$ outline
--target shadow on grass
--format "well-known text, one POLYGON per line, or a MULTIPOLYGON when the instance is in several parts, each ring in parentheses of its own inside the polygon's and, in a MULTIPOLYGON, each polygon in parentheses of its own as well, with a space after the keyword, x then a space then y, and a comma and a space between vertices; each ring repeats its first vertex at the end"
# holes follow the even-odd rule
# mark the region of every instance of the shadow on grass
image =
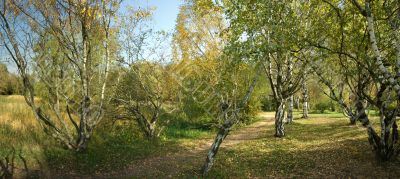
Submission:
POLYGON ((46 161, 51 168, 51 172, 53 176, 61 177, 82 176, 88 176, 121 170, 133 162, 133 161, 145 158, 149 156, 158 156, 163 155, 167 152, 176 151, 179 147, 178 143, 172 141, 156 140, 149 140, 141 139, 131 140, 127 139, 122 136, 115 135, 97 134, 92 139, 86 151, 78 153, 73 151, 66 150, 59 147, 55 147, 43 148, 43 153, 46 161))
MULTIPOLYGON (((383 163, 377 163, 368 143, 365 128, 347 125, 348 120, 330 119, 332 118, 319 119, 312 117, 308 119, 297 120, 289 125, 285 125, 286 131, 286 138, 273 138, 274 126, 272 125, 259 130, 263 135, 236 145, 221 149, 217 156, 216 162, 210 174, 210 178, 241 178, 264 177, 301 177, 308 176, 313 178, 362 177, 394 177, 400 175, 399 162, 383 163)), ((183 150, 189 151, 192 149, 185 148, 178 139, 187 139, 193 141, 208 135, 209 131, 201 129, 182 129, 176 126, 166 130, 166 135, 159 140, 149 141, 142 139, 135 134, 136 129, 130 128, 98 128, 95 133, 86 152, 80 153, 66 150, 62 148, 48 137, 38 135, 32 138, 40 143, 43 162, 47 165, 52 174, 52 178, 91 177, 114 172, 124 171, 124 167, 136 167, 146 169, 148 173, 144 172, 140 177, 149 178, 164 178, 168 177, 183 178, 197 178, 199 170, 205 159, 206 151, 178 153, 183 150), (167 161, 161 163, 154 168, 148 168, 145 163, 140 163, 145 158, 156 158, 151 162, 167 161)), ((10 127, 3 129, 5 134, 13 132, 10 127)), ((22 133, 13 133, 14 136, 27 135, 22 133)), ((132 173, 120 175, 131 177, 132 173)))
POLYGON ((399 176, 400 172, 398 166, 399 162, 397 161, 390 163, 380 163, 375 160, 372 153, 363 141, 346 140, 346 141, 337 142, 335 146, 324 146, 313 149, 304 149, 298 150, 288 149, 284 147, 279 147, 271 149, 252 151, 239 149, 229 150, 222 150, 215 166, 210 174, 210 178, 222 178, 227 177, 232 178, 275 177, 287 177, 336 178, 352 178, 356 177, 391 178, 399 176), (365 148, 361 151, 359 147, 365 148))
MULTIPOLYGON (((181 129, 174 126, 166 129, 166 133, 159 139, 155 140, 147 140, 143 138, 135 127, 122 125, 117 127, 103 126, 97 128, 91 140, 87 151, 79 153, 67 150, 52 138, 39 129, 35 128, 24 128, 24 130, 17 130, 8 124, 1 124, 0 129, 0 160, 11 153, 9 152, 14 149, 20 151, 28 162, 29 167, 36 171, 39 170, 46 174, 40 176, 47 176, 51 178, 77 177, 88 176, 86 177, 121 171, 126 167, 144 158, 166 156, 170 153, 177 153, 183 150, 191 150, 185 148, 179 140, 184 139, 191 140, 205 137, 211 133, 210 130, 200 129, 191 129, 185 126, 181 129)), ((17 167, 23 169, 23 161, 18 158, 16 165, 17 167)))
POLYGON ((297 122, 286 126, 286 139, 295 139, 304 142, 309 142, 314 140, 318 141, 318 140, 334 138, 335 139, 352 138, 354 137, 365 136, 365 139, 367 139, 367 134, 366 129, 359 125, 351 126, 346 123, 342 121, 338 121, 334 123, 329 123, 329 125, 313 124, 305 124, 297 122))
POLYGON ((254 141, 246 142, 230 149, 222 149, 217 157, 216 163, 208 178, 276 178, 288 177, 335 178, 394 178, 400 175, 400 162, 397 160, 389 162, 379 162, 376 158, 368 142, 366 131, 361 127, 356 127, 345 125, 347 121, 337 122, 334 121, 320 124, 315 121, 310 123, 303 121, 298 121, 292 124, 286 126, 287 137, 280 139, 273 137, 273 126, 270 127, 262 137, 254 141))
MULTIPOLYGON (((347 125, 346 121, 334 119, 323 120, 311 119, 298 120, 292 124, 286 126, 287 137, 281 139, 273 137, 274 127, 269 125, 266 129, 260 129, 263 133, 260 137, 230 148, 222 148, 217 157, 215 167, 210 174, 210 178, 277 177, 299 177, 303 176, 320 177, 352 177, 365 176, 366 171, 374 171, 374 176, 390 177, 395 175, 384 174, 385 166, 395 167, 394 163, 384 164, 376 163, 367 141, 365 130, 361 127, 347 125)), ((136 173, 143 177, 199 177, 199 171, 207 151, 201 151, 197 154, 177 157, 169 153, 177 153, 181 150, 185 150, 176 139, 180 137, 191 139, 198 138, 198 134, 188 135, 178 135, 169 140, 158 140, 154 141, 138 140, 125 136, 124 132, 119 131, 118 135, 112 135, 108 132, 95 135, 86 153, 77 153, 55 148, 44 151, 48 163, 55 171, 62 172, 69 171, 73 173, 64 173, 64 176, 86 176, 104 173, 119 171, 127 166, 140 168, 139 165, 147 165, 136 162, 151 156, 157 158, 151 162, 157 162, 161 160, 166 160, 171 162, 159 162, 163 165, 150 165, 157 168, 150 169, 146 168, 147 172, 140 172, 136 173)), ((128 173, 121 176, 132 176, 128 173)), ((63 176, 59 173, 55 176, 63 176)), ((179 129, 169 129, 174 131, 179 129)))
POLYGON ((0 145, 0 178, 45 178, 48 176, 46 172, 46 168, 40 160, 40 156, 39 145, 37 141, 40 135, 36 133, 33 128, 17 129, 11 125, 2 123, 0 126, 0 138, 1 136, 0 145))

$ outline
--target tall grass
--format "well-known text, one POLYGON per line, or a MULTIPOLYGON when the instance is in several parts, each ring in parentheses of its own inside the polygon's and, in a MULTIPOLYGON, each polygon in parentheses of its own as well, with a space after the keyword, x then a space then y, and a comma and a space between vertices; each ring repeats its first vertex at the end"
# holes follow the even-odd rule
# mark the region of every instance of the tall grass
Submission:
MULTIPOLYGON (((150 155, 160 156, 166 153, 178 150, 182 141, 193 140, 210 136, 210 130, 194 129, 190 127, 174 126, 170 126, 166 128, 164 134, 159 140, 149 141, 142 138, 139 133, 136 125, 132 120, 131 122, 121 121, 111 124, 107 118, 100 123, 92 137, 87 151, 80 153, 66 150, 56 141, 45 133, 29 107, 22 96, 0 96, 0 160, 8 155, 14 150, 23 155, 28 162, 28 166, 30 170, 45 170, 57 176, 64 172, 72 172, 82 174, 92 174, 101 171, 117 170, 124 167, 136 159, 146 157, 150 155)), ((17 158, 17 167, 23 168, 22 160, 17 158)))
POLYGON ((33 131, 37 131, 40 127, 35 119, 33 114, 29 107, 26 104, 22 96, 0 96, 0 134, 1 140, 0 144, 16 145, 22 142, 32 144, 36 144, 36 137, 33 131))
POLYGON ((20 131, 28 130, 26 129, 31 128, 36 128, 38 127, 33 114, 29 107, 26 104, 23 97, 21 96, 0 96, 0 124, 3 125, 8 125, 13 128, 12 129, 20 131))
POLYGON ((24 167, 23 161, 26 160, 27 167, 31 170, 36 170, 40 168, 38 161, 42 152, 42 148, 40 143, 43 139, 44 135, 40 132, 41 128, 35 118, 33 113, 27 104, 22 96, 0 96, 0 159, 6 158, 6 156, 10 157, 14 151, 15 156, 18 156, 15 159, 14 164, 17 169, 23 169, 24 167))

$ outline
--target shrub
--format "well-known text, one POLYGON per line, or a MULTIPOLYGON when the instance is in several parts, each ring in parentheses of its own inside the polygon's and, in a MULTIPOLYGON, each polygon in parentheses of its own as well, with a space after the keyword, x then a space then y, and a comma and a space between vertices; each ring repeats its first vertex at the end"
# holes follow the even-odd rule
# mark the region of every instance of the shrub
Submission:
POLYGON ((315 105, 315 109, 321 113, 324 113, 325 111, 325 110, 329 109, 330 106, 329 103, 325 102, 320 102, 315 105))
POLYGON ((276 103, 273 98, 274 97, 268 96, 263 96, 261 99, 261 109, 264 111, 274 111, 276 107, 276 103))

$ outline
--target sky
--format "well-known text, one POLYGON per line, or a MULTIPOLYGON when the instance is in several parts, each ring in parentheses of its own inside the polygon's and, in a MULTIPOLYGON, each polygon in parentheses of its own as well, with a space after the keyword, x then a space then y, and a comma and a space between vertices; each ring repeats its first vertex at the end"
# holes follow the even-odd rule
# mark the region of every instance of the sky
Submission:
POLYGON ((156 7, 156 12, 155 10, 154 15, 153 19, 154 19, 155 30, 162 30, 169 31, 173 30, 175 26, 175 22, 177 15, 178 14, 180 5, 183 4, 183 0, 125 0, 123 4, 123 6, 127 4, 131 5, 131 6, 135 7, 139 6, 144 8, 149 7, 156 7))
MULTIPOLYGON (((135 7, 143 7, 141 8, 155 7, 156 9, 153 15, 153 27, 155 31, 163 31, 172 32, 175 26, 176 18, 179 11, 179 7, 183 4, 183 0, 125 0, 122 4, 122 9, 128 5, 135 7)), ((13 63, 9 63, 9 59, 5 58, 7 53, 1 49, 0 54, 3 58, 0 57, 0 63, 6 63, 8 67, 10 72, 17 73, 16 68, 13 63)))
MULTIPOLYGON (((124 8, 128 5, 132 6, 134 9, 141 8, 146 9, 151 8, 155 8, 153 13, 152 22, 148 24, 155 32, 160 31, 164 31, 169 33, 173 33, 176 23, 176 18, 179 12, 180 7, 184 2, 184 0, 124 0, 122 6, 120 10, 124 13, 124 8)), ((170 42, 163 43, 162 48, 160 45, 160 53, 166 56, 171 57, 172 50, 170 45, 172 36, 168 36, 170 37, 166 40, 170 42)), ((150 59, 154 58, 156 59, 159 57, 152 51, 148 51, 149 53, 145 52, 145 57, 150 59)), ((154 45, 149 46, 150 48, 157 46, 160 42, 156 40, 151 40, 147 42, 154 45)), ((143 50, 146 51, 146 49, 143 50)))

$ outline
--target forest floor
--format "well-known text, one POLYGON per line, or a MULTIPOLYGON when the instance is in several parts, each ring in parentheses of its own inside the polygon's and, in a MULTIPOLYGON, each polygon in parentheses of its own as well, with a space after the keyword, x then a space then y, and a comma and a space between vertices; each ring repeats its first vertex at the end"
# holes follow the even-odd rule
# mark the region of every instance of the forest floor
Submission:
MULTIPOLYGON (((183 150, 179 150, 179 152, 169 153, 163 156, 145 158, 145 159, 135 161, 123 170, 95 176, 94 178, 104 177, 105 178, 129 178, 133 177, 142 178, 157 178, 161 176, 169 178, 186 177, 191 174, 194 176, 199 176, 200 169, 205 160, 206 155, 213 142, 213 138, 207 138, 188 142, 185 142, 182 147, 183 150)), ((266 112, 259 115, 265 120, 258 121, 250 125, 231 132, 224 141, 221 146, 221 149, 230 148, 241 143, 259 139, 265 131, 274 124, 274 113, 270 112, 266 112)))
MULTIPOLYGON (((26 107, 21 96, 0 97, 0 158, 8 155, 13 149, 26 159, 30 172, 36 173, 40 176, 51 176, 48 178, 201 178, 199 172, 205 161, 206 154, 214 139, 216 131, 212 130, 182 128, 171 126, 159 140, 153 141, 141 140, 131 132, 136 130, 125 124, 99 127, 87 151, 83 153, 77 153, 63 149, 41 131, 31 113, 26 107)), ((309 119, 300 119, 301 114, 296 111, 294 123, 285 125, 285 138, 274 138, 274 112, 262 112, 253 124, 234 128, 223 143, 216 157, 215 163, 209 174, 209 178, 305 178, 397 178, 400 174, 400 163, 398 159, 388 162, 381 162, 377 160, 368 142, 366 131, 360 124, 354 126, 348 125, 349 121, 339 113, 310 114, 309 119)), ((379 119, 371 116, 371 122, 379 132, 379 119)), ((18 171, 23 170, 22 160, 17 154, 16 163, 19 167, 18 171)))
MULTIPOLYGON (((265 112, 260 114, 262 120, 245 127, 232 131, 223 143, 217 157, 213 168, 209 175, 210 178, 291 178, 296 177, 319 178, 392 178, 400 176, 400 162, 397 160, 389 162, 381 162, 376 159, 368 143, 365 130, 361 125, 349 126, 347 120, 337 113, 327 114, 311 114, 310 119, 296 119, 294 123, 286 125, 287 135, 283 138, 274 138, 274 113, 265 112)), ((203 139, 182 142, 179 150, 159 156, 146 158, 134 161, 122 170, 105 173, 101 173, 93 178, 200 178, 200 169, 203 163, 214 136, 203 139)), ((377 125, 376 117, 373 121, 377 125)))

